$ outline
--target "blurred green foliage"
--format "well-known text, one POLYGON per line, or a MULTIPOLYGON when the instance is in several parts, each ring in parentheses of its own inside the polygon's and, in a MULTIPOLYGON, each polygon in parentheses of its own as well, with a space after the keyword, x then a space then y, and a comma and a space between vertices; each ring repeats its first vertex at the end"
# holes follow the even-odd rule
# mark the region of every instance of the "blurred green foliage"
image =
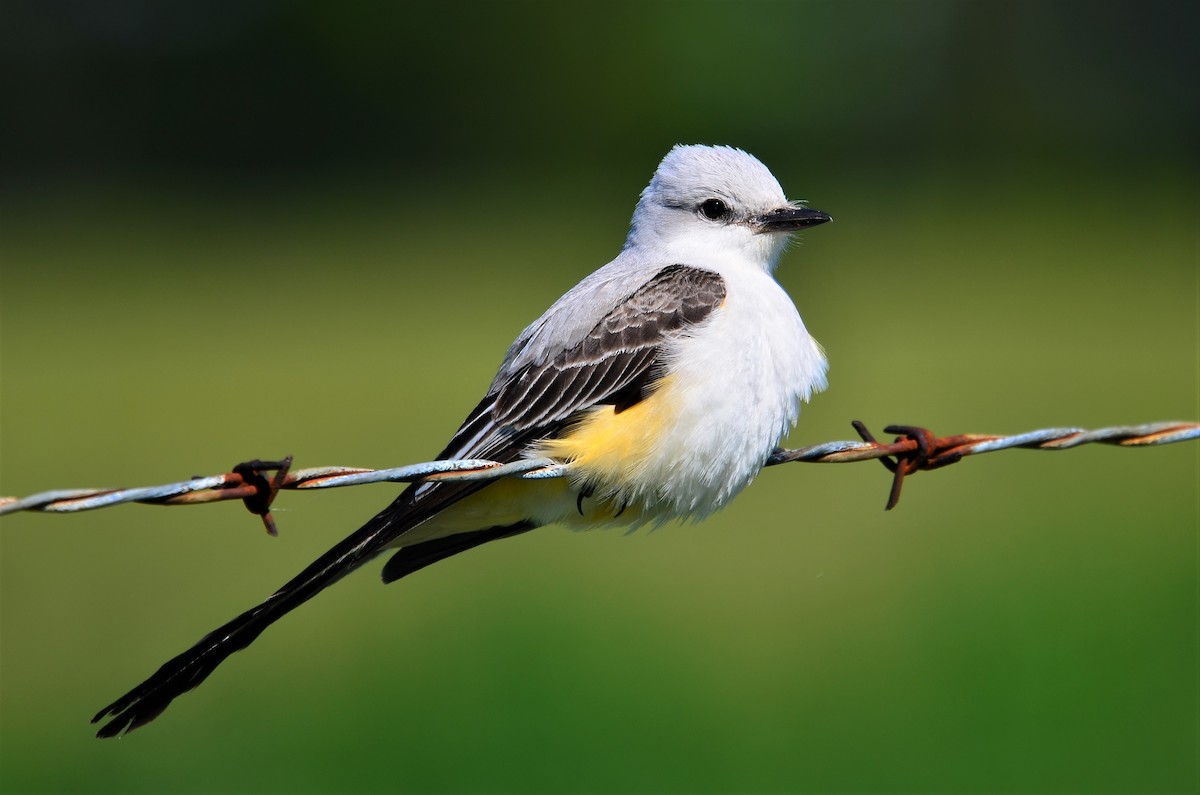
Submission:
MULTIPOLYGON (((225 470, 241 459, 295 454, 298 464, 396 465, 428 459, 474 403, 512 336, 565 289, 617 252, 635 196, 675 141, 730 142, 761 156, 789 192, 836 216, 787 254, 778 276, 831 356, 831 388, 805 410, 794 444, 850 437, 849 420, 923 423, 944 434, 1197 418, 1197 9, 1195 3, 617 3, 341 4, 259 3, 7 3, 0 12, 8 117, 0 132, 0 494, 89 485, 143 485, 225 470)), ((1009 451, 912 479, 896 512, 881 512, 888 482, 878 465, 775 468, 708 523, 632 535, 544 530, 471 552, 387 589, 364 570, 289 617, 153 725, 118 743, 93 741, 85 719, 201 635, 264 596, 390 499, 389 486, 280 497, 275 541, 240 506, 120 507, 72 517, 6 516, 0 529, 0 788, 5 792, 915 791, 1194 792, 1197 783, 1197 448, 1185 444, 1150 450, 1009 451)))

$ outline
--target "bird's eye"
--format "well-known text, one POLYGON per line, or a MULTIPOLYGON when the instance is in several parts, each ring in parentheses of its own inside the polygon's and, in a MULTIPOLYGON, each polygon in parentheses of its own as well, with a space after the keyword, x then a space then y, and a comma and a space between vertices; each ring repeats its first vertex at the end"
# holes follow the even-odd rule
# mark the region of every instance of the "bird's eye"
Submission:
POLYGON ((728 217, 730 213, 729 209, 725 203, 718 199, 712 198, 703 202, 699 207, 699 213, 705 218, 711 221, 715 221, 724 219, 728 217))

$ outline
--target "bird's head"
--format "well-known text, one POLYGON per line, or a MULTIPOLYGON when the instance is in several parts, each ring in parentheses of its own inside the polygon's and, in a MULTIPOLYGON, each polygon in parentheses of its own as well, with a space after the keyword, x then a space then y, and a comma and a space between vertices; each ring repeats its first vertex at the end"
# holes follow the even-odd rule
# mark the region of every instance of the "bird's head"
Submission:
POLYGON ((791 235, 799 230, 833 220, 828 214, 788 201, 777 180, 758 159, 739 149, 725 146, 677 145, 663 159, 637 204, 625 246, 670 257, 748 257, 768 271, 773 270, 791 235))

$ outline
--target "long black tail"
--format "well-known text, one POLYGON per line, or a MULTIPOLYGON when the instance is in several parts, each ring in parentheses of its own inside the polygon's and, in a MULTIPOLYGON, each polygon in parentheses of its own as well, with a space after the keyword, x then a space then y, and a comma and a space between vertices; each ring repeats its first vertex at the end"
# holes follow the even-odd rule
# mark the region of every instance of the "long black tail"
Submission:
POLYGON ((436 490, 415 501, 410 487, 390 506, 314 562, 263 602, 205 636, 196 645, 165 663, 148 679, 101 711, 92 720, 93 724, 112 716, 97 732, 97 737, 114 737, 146 724, 163 712, 176 697, 198 686, 231 654, 247 647, 270 625, 333 583, 379 554, 391 541, 452 503, 483 487, 483 482, 440 484, 436 490))

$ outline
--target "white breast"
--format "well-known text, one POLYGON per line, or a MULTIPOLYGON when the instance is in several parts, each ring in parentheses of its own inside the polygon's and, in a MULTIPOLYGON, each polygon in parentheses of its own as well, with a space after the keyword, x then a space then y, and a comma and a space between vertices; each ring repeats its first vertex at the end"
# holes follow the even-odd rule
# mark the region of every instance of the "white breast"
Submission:
POLYGON ((647 470, 660 472, 658 514, 701 517, 721 507, 748 484, 798 417, 799 402, 825 386, 826 361, 819 345, 809 335, 792 301, 772 277, 758 268, 737 267, 721 272, 727 287, 726 303, 690 336, 681 340, 668 358, 679 415, 674 431, 661 436, 658 465, 647 470))

